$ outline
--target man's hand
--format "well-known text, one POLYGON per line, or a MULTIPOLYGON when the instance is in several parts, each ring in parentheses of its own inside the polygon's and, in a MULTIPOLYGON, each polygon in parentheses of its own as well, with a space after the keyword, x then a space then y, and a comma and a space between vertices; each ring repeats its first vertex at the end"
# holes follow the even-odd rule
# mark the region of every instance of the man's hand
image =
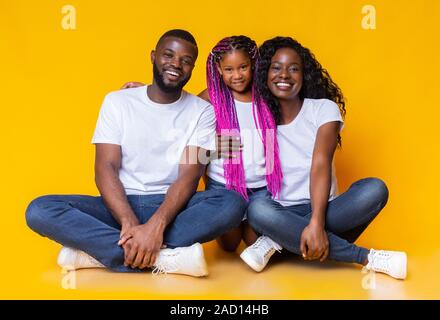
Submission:
POLYGON ((160 249, 163 248, 163 239, 164 225, 157 219, 153 216, 146 224, 135 226, 128 229, 121 239, 118 244, 124 247, 125 259, 124 265, 134 268, 142 269, 153 266, 156 260, 157 255, 160 249))
POLYGON ((124 84, 121 88, 122 89, 134 88, 138 87, 145 86, 145 84, 140 82, 128 82, 124 84))
POLYGON ((314 260, 319 259, 321 263, 326 259, 329 253, 329 244, 327 234, 323 227, 313 222, 309 222, 311 223, 303 230, 301 237, 301 243, 300 248, 302 255, 305 260, 314 260))
MULTIPOLYGON (((120 235, 120 239, 126 238, 125 237, 123 237, 127 235, 127 238, 128 239, 132 237, 127 234, 131 234, 130 230, 134 227, 138 226, 140 224, 138 220, 134 218, 132 219, 126 220, 122 222, 120 235)), ((121 242, 120 240, 118 244, 122 243, 121 242)))

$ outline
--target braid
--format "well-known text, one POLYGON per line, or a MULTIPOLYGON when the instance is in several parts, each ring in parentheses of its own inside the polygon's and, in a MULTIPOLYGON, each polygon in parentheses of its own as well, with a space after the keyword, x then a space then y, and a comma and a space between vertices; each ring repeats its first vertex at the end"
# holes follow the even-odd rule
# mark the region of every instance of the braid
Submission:
MULTIPOLYGON (((217 123, 217 133, 222 134, 226 134, 240 136, 240 129, 234 99, 230 90, 224 82, 218 70, 218 65, 224 54, 233 50, 242 50, 249 55, 253 67, 257 65, 259 57, 257 45, 253 40, 245 36, 233 36, 222 39, 212 50, 208 57, 207 64, 207 86, 211 102, 214 107, 217 123)), ((276 125, 269 108, 260 94, 252 84, 253 115, 256 127, 261 130, 260 136, 264 145, 266 162, 266 178, 269 191, 275 196, 280 192, 282 175, 279 161, 278 148, 276 137, 276 125)), ((226 183, 227 190, 234 190, 241 194, 245 199, 248 199, 246 188, 245 175, 243 165, 242 152, 240 150, 239 157, 239 161, 237 164, 235 159, 225 159, 224 164, 224 172, 226 183)), ((256 76, 254 67, 254 80, 256 76)))

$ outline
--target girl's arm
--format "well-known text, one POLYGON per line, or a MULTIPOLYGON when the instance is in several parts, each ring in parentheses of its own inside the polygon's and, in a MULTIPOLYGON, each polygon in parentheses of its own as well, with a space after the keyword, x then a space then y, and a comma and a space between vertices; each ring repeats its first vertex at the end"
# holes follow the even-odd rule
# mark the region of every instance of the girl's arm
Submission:
POLYGON ((328 255, 328 250, 329 246, 325 227, 326 213, 331 185, 332 162, 337 143, 337 139, 341 124, 342 122, 334 121, 322 125, 318 130, 313 153, 310 177, 310 187, 312 215, 309 225, 304 230, 301 237, 301 250, 303 257, 307 260, 311 260, 320 259, 320 261, 324 261, 328 255))

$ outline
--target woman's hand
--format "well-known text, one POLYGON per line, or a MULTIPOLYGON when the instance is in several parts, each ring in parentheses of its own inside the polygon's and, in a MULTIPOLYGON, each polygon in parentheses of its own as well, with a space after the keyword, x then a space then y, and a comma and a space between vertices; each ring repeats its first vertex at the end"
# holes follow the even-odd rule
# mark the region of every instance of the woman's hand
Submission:
POLYGON ((326 259, 329 253, 329 244, 327 234, 324 228, 320 225, 311 221, 307 227, 303 231, 301 237, 301 243, 300 248, 302 255, 305 260, 314 260, 319 259, 321 263, 326 259))

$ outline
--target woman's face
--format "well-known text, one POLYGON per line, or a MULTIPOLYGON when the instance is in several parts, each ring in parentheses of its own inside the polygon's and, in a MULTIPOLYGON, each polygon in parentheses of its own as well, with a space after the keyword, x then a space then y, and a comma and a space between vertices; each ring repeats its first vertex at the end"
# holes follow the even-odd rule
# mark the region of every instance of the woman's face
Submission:
POLYGON ((233 50, 224 54, 218 64, 218 68, 223 80, 228 87, 233 91, 240 93, 244 93, 249 89, 252 78, 252 68, 251 61, 248 54, 242 50, 233 50))
POLYGON ((297 52, 291 48, 280 48, 275 53, 271 60, 271 63, 269 67, 267 81, 267 85, 272 94, 278 99, 289 100, 297 99, 303 83, 303 67, 301 59, 297 52))

